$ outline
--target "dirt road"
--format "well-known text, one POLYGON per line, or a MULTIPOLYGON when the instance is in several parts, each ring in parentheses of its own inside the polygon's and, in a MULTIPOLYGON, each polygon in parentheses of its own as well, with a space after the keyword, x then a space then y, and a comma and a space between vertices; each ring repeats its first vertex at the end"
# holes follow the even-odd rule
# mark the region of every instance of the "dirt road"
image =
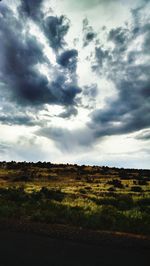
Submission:
POLYGON ((86 244, 80 243, 64 240, 53 239, 49 237, 28 233, 3 231, 0 231, 0 266, 22 266, 26 265, 39 266, 85 266, 125 266, 150 266, 150 250, 146 248, 139 249, 138 247, 130 248, 117 247, 112 245, 108 247, 104 246, 86 244))

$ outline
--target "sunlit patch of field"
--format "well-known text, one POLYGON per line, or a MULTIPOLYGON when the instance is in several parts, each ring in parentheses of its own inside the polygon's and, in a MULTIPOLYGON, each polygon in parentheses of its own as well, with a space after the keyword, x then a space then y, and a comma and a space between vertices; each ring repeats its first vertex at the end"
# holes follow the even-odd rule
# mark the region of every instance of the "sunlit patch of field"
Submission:
POLYGON ((12 217, 18 219, 22 219, 30 221, 37 221, 49 223, 59 223, 75 225, 95 229, 111 230, 131 232, 146 234, 150 234, 150 171, 115 169, 99 167, 69 165, 29 164, 22 163, 21 165, 5 164, 1 163, 0 172, 0 219, 12 217))

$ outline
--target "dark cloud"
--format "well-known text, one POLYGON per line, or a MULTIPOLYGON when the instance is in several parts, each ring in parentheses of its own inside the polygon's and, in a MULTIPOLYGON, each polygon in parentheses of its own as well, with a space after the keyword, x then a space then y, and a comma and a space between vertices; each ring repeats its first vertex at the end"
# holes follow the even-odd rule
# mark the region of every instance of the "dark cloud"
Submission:
POLYGON ((5 124, 10 125, 24 125, 28 126, 27 125, 31 126, 35 125, 31 119, 31 118, 26 115, 20 115, 22 116, 16 115, 18 116, 12 115, 11 116, 5 115, 0 115, 0 121, 1 123, 7 125, 5 124))
POLYGON ((64 118, 66 119, 67 117, 67 119, 71 117, 72 116, 76 116, 78 113, 77 107, 76 109, 74 106, 68 106, 66 110, 59 115, 59 117, 64 118))
POLYGON ((49 44, 54 50, 56 53, 66 45, 65 39, 64 38, 68 31, 70 27, 70 23, 69 19, 65 16, 64 15, 58 16, 48 16, 42 12, 42 6, 43 0, 37 0, 35 4, 35 0, 21 0, 21 3, 18 8, 18 11, 20 15, 20 19, 24 18, 25 20, 29 18, 35 21, 36 23, 44 33, 48 40, 49 44))
POLYGON ((92 31, 88 31, 90 32, 86 32, 84 36, 84 42, 83 46, 86 46, 93 41, 95 37, 95 33, 92 31))
POLYGON ((44 0, 36 0, 36 3, 35 0, 20 0, 20 4, 18 8, 18 10, 21 16, 29 17, 29 18, 37 20, 37 19, 41 19, 42 17, 42 12, 41 8, 43 1, 44 0))
POLYGON ((105 49, 104 48, 99 46, 100 47, 95 47, 95 61, 93 65, 92 66, 92 70, 97 72, 101 72, 102 69, 105 62, 111 61, 112 57, 112 56, 109 50, 105 49))
MULTIPOLYGON (((39 115, 41 108, 41 106, 24 106, 16 104, 13 102, 0 101, 0 124, 8 125, 11 126, 16 125, 35 126, 42 126, 47 123, 46 117, 43 122, 43 120, 41 120, 39 115)), ((43 109, 44 112, 44 109, 45 109, 45 113, 47 112, 46 108, 44 108, 43 109)))
POLYGON ((115 46, 116 44, 117 49, 120 48, 122 48, 122 52, 126 47, 126 45, 128 41, 128 29, 126 28, 119 27, 111 30, 110 31, 108 37, 108 41, 110 41, 114 42, 115 46))
POLYGON ((119 27, 110 31, 108 35, 108 40, 114 42, 114 48, 103 51, 102 47, 96 47, 95 54, 95 62, 92 67, 93 70, 111 80, 114 84, 117 90, 117 97, 114 99, 110 99, 107 101, 105 109, 97 109, 91 114, 92 121, 89 125, 93 130, 95 137, 101 137, 111 135, 131 133, 150 127, 150 107, 149 103, 150 99, 150 86, 149 88, 150 80, 150 65, 145 56, 147 52, 147 44, 150 40, 149 31, 149 24, 146 18, 141 17, 141 9, 133 12, 133 23, 132 27, 128 29, 119 27), (135 40, 141 36, 144 42, 141 45, 141 49, 137 49, 133 44, 135 40), (135 32, 135 26, 139 28, 135 32), (127 49, 132 46, 132 49, 127 49), (136 19, 136 26, 135 23, 135 17, 136 19))
POLYGON ((140 133, 136 136, 136 139, 142 140, 146 140, 144 141, 148 140, 147 141, 150 140, 150 130, 146 130, 140 133))
MULTIPOLYGON (((112 42, 114 44, 114 48, 105 48, 104 45, 103 46, 99 40, 95 48, 95 56, 94 61, 92 65, 92 70, 98 73, 106 76, 109 72, 110 74, 113 73, 110 69, 114 68, 114 69, 118 67, 119 63, 121 63, 130 43, 133 38, 133 32, 131 31, 126 27, 119 27, 117 28, 111 29, 107 36, 107 41, 108 43, 112 42)), ((134 51, 130 52, 133 53, 133 52, 134 51)))
POLYGON ((95 128, 96 136, 105 136, 110 135, 131 133, 148 127, 150 126, 150 107, 149 103, 150 97, 150 93, 149 88, 150 80, 148 75, 146 75, 146 81, 140 80, 143 74, 143 70, 148 71, 149 66, 144 66, 146 67, 139 66, 139 69, 133 68, 126 70, 127 80, 120 78, 120 80, 117 80, 116 83, 118 91, 118 95, 117 100, 110 101, 108 107, 105 109, 100 109, 93 112, 92 117, 92 128, 95 128))
POLYGON ((63 15, 59 17, 55 16, 49 16, 41 22, 41 25, 46 36, 48 40, 51 47, 57 52, 62 48, 63 48, 66 43, 64 38, 68 31, 70 26, 70 23, 67 17, 63 15))
POLYGON ((96 34, 91 26, 89 26, 89 22, 87 18, 86 17, 83 21, 83 45, 84 47, 87 46, 96 38, 97 34, 96 34))
MULTIPOLYGON (((69 73, 66 73, 64 62, 62 59, 61 63, 62 69, 57 71, 54 76, 51 77, 51 81, 49 83, 47 76, 40 73, 38 64, 47 64, 48 68, 53 68, 53 67, 44 55, 42 46, 35 37, 30 34, 27 26, 24 20, 18 19, 8 7, 4 6, 0 8, 1 15, 0 18, 1 29, 0 27, 1 41, 0 45, 1 53, 0 72, 1 82, 6 85, 0 88, 7 91, 7 101, 12 100, 23 106, 30 105, 32 106, 37 105, 42 105, 46 103, 51 104, 70 105, 75 103, 74 99, 79 92, 81 91, 77 84, 77 76, 72 77, 69 73)), ((62 15, 61 19, 56 18, 55 22, 52 18, 48 20, 50 21, 50 34, 54 33, 53 44, 57 41, 60 43, 55 47, 61 46, 62 42, 62 36, 64 36, 66 29, 65 19, 62 15), (58 39, 55 35, 55 30, 58 34, 58 39), (54 26, 56 21, 58 28, 54 26)), ((76 53, 74 50, 74 57, 68 59, 68 66, 72 71, 76 70, 76 53)), ((39 0, 37 4, 41 4, 39 0)))
POLYGON ((92 145, 94 141, 93 136, 90 130, 89 129, 85 127, 85 128, 70 130, 66 128, 54 127, 46 127, 37 131, 36 133, 38 136, 42 136, 52 140, 55 142, 56 146, 64 152, 73 152, 71 153, 84 149, 88 148, 87 149, 91 148, 92 145))
POLYGON ((81 92, 81 90, 76 83, 76 80, 71 81, 68 81, 68 77, 60 74, 60 76, 59 74, 55 80, 51 82, 51 86, 53 95, 53 97, 57 100, 52 102, 54 103, 58 103, 62 105, 68 105, 75 104, 75 101, 74 101, 77 94, 81 92))
POLYGON ((77 61, 78 51, 75 49, 71 49, 73 50, 67 50, 60 54, 57 59, 58 64, 65 68, 67 68, 72 72, 76 72, 77 65, 77 61))
POLYGON ((145 37, 143 45, 143 49, 145 54, 149 55, 150 40, 150 23, 148 24, 147 24, 144 30, 145 30, 145 37))
POLYGON ((46 76, 40 74, 38 70, 34 67, 39 63, 44 63, 46 60, 43 54, 42 50, 42 46, 37 41, 35 37, 31 36, 28 32, 24 34, 24 25, 18 20, 14 17, 12 12, 7 8, 0 18, 1 29, 0 27, 1 41, 0 46, 2 53, 2 60, 0 64, 0 70, 2 79, 6 85, 12 98, 16 101, 23 105, 26 104, 38 104, 46 102, 46 98, 50 100, 52 98, 51 93, 48 87, 48 81, 46 76))
MULTIPOLYGON (((44 121, 40 120, 37 114, 35 117, 32 113, 28 114, 28 112, 24 110, 24 112, 21 111, 16 108, 9 108, 8 107, 7 112, 3 113, 5 112, 1 111, 0 118, 0 123, 6 125, 12 126, 13 125, 18 125, 23 126, 21 125, 30 126, 38 126, 36 125, 42 126, 46 124, 46 120, 44 121)), ((33 110, 36 112, 37 112, 37 110, 33 110)))

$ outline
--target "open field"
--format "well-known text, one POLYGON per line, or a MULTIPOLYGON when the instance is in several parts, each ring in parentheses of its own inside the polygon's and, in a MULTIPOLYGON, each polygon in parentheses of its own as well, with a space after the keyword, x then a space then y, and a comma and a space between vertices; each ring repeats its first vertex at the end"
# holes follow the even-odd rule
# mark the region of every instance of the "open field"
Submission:
POLYGON ((17 163, 13 162, 9 163, 1 162, 0 165, 0 219, 13 219, 27 221, 44 223, 69 225, 96 230, 105 230, 127 232, 139 234, 150 235, 150 170, 122 169, 92 166, 64 165, 60 164, 58 165, 47 163, 17 163))

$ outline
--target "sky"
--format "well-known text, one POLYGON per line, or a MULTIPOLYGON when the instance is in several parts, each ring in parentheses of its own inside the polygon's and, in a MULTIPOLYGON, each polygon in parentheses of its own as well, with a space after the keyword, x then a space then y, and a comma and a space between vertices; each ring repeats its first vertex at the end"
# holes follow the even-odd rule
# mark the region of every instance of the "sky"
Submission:
POLYGON ((1 0, 0 5, 0 161, 49 161, 55 163, 66 163, 111 166, 129 168, 144 168, 150 169, 150 13, 150 0, 44 0, 1 0))

